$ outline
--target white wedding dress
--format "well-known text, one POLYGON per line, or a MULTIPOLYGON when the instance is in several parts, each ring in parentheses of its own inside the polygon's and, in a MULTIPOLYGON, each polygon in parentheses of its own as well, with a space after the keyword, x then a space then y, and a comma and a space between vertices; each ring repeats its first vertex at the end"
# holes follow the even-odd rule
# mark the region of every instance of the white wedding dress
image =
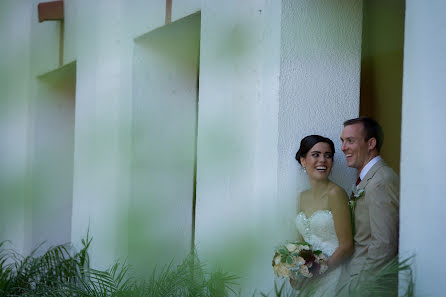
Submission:
MULTIPOLYGON (((305 241, 312 245, 313 250, 321 250, 328 258, 332 255, 339 245, 335 229, 333 217, 330 210, 317 210, 308 219, 303 211, 299 213, 296 218, 296 225, 297 229, 305 241)), ((340 266, 335 269, 322 276, 317 282, 316 289, 313 296, 320 296, 327 297, 334 296, 336 292, 336 287, 340 278, 342 268, 340 266)))

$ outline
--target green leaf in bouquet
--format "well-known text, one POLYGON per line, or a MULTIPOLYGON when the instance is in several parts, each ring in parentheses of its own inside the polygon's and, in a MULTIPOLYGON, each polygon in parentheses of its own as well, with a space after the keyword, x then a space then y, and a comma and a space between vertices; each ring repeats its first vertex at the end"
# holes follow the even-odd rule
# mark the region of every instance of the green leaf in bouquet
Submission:
POLYGON ((281 248, 280 250, 279 248, 279 253, 283 255, 285 255, 289 254, 289 251, 285 249, 281 248))
POLYGON ((286 257, 281 257, 281 263, 285 263, 286 261, 286 257))
POLYGON ((291 256, 289 256, 286 258, 286 262, 289 264, 292 264, 293 260, 291 256))
POLYGON ((323 252, 320 250, 316 250, 312 252, 316 255, 319 255, 323 252))

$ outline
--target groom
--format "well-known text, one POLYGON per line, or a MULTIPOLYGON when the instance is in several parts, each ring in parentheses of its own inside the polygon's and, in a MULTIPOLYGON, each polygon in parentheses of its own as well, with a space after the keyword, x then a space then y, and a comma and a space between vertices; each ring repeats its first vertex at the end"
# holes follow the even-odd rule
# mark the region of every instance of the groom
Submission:
POLYGON ((379 267, 386 263, 397 255, 398 249, 399 209, 399 179, 397 175, 384 161, 379 154, 383 141, 383 134, 381 126, 373 119, 366 117, 361 117, 345 121, 341 137, 342 145, 341 149, 345 154, 348 167, 357 168, 358 177, 356 190, 351 199, 355 200, 353 212, 354 224, 354 254, 345 266, 343 275, 344 283, 352 279, 364 269, 379 267))

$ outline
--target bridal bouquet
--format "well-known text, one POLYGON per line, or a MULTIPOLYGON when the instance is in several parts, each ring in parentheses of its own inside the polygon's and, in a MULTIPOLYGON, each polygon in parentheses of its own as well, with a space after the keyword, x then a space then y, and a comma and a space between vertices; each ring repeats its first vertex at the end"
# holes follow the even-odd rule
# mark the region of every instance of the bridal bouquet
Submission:
POLYGON ((328 269, 327 258, 320 250, 312 250, 311 245, 305 242, 292 242, 278 247, 275 252, 272 263, 274 273, 279 277, 288 277, 292 279, 298 279, 302 277, 309 278, 313 277, 313 275, 319 275, 323 273, 328 269))

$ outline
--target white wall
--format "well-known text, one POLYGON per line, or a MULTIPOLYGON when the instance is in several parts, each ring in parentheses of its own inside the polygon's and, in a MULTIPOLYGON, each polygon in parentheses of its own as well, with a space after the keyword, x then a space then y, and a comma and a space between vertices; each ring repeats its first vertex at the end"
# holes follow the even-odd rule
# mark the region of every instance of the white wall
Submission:
MULTIPOLYGON (((200 81, 198 121, 197 200, 196 244, 202 258, 213 265, 220 263, 224 269, 241 274, 243 286, 248 290, 255 288, 265 291, 271 290, 273 277, 270 262, 274 246, 294 233, 295 197, 307 185, 304 177, 293 158, 301 137, 311 133, 325 134, 338 142, 343 120, 356 116, 358 112, 359 73, 361 29, 361 2, 351 0, 329 1, 261 1, 255 0, 191 1, 173 1, 172 16, 175 21, 201 8, 200 81)), ((191 74, 196 62, 174 69, 175 60, 153 58, 153 51, 140 47, 153 32, 140 39, 135 39, 164 25, 165 1, 134 1, 132 6, 123 0, 71 0, 66 3, 64 63, 76 60, 76 88, 73 196, 71 239, 77 246, 89 227, 94 238, 91 254, 94 266, 107 267, 116 257, 126 255, 129 224, 127 220, 130 191, 130 153, 132 113, 132 100, 141 103, 153 84, 165 85, 169 80, 162 77, 152 78, 157 72, 143 66, 164 62, 168 67, 161 70, 167 75, 184 70, 191 74), (147 79, 147 85, 138 88, 147 79)), ((33 23, 31 33, 32 60, 31 65, 32 78, 58 68, 58 22, 33 23)), ((348 188, 354 172, 344 170, 342 154, 337 154, 333 179, 348 188)), ((172 225, 183 224, 174 232, 187 232, 187 217, 170 216, 172 225)), ((171 81, 177 84, 187 82, 186 90, 197 77, 185 74, 171 81)), ((150 124, 140 109, 133 114, 135 121, 150 124)), ((174 88, 167 88, 166 98, 177 99, 174 88)), ((164 53, 178 56, 182 48, 178 47, 164 53)), ((149 219, 138 226, 144 231, 149 219)), ((161 123, 163 118, 149 110, 161 123)), ((32 15, 36 14, 35 0, 32 9, 32 15)), ((158 32, 170 32, 168 26, 158 32)), ((147 104, 143 108, 151 109, 153 105, 147 104)))
POLYGON ((77 4, 76 37, 77 75, 76 98, 74 183, 73 192, 72 242, 79 246, 80 239, 86 235, 88 228, 94 239, 90 252, 93 266, 100 267, 108 267, 117 257, 125 255, 127 242, 126 229, 128 192, 122 190, 127 181, 126 158, 121 141, 126 138, 121 134, 126 126, 131 98, 131 93, 123 93, 122 89, 129 90, 122 82, 129 82, 130 71, 122 70, 125 50, 124 43, 125 39, 120 24, 123 19, 120 0, 114 1, 81 1, 77 4))
POLYGON ((71 237, 71 223, 73 188, 74 126, 75 93, 76 81, 76 64, 72 63, 62 68, 38 77, 32 93, 32 128, 29 132, 32 143, 31 164, 32 187, 30 192, 31 196, 31 246, 35 247, 44 242, 42 249, 58 244, 70 243, 71 237))
POLYGON ((195 13, 200 11, 201 7, 201 0, 183 0, 181 1, 172 1, 172 8, 171 15, 172 21, 176 21, 184 17, 195 13))
POLYGON ((270 264, 274 233, 272 209, 276 195, 277 145, 277 117, 279 72, 280 2, 244 1, 233 1, 220 2, 202 1, 202 15, 198 136, 196 243, 200 256, 214 265, 220 264, 225 270, 240 273, 243 285, 251 289, 255 287, 269 289, 272 283, 270 264))
POLYGON ((30 9, 32 13, 30 17, 30 27, 31 31, 29 37, 31 41, 31 62, 32 84, 34 83, 34 79, 38 76, 54 70, 59 67, 59 56, 60 34, 61 25, 59 21, 48 21, 40 23, 38 21, 38 11, 37 7, 40 0, 27 1, 27 8, 30 9))
POLYGON ((444 185, 445 175, 442 164, 446 164, 446 156, 441 152, 446 144, 444 128, 446 124, 444 113, 446 106, 444 99, 446 92, 446 63, 444 56, 446 49, 446 20, 444 16, 446 11, 446 3, 440 0, 425 2, 406 0, 404 60, 401 159, 400 251, 400 255, 404 257, 415 255, 413 267, 415 271, 415 292, 417 296, 443 296, 446 289, 446 285, 443 278, 444 257, 435 257, 435 251, 446 245, 446 240, 443 235, 445 230, 446 192, 444 185))
POLYGON ((32 10, 27 0, 20 1, 0 1, 0 128, 0 241, 9 239, 21 253, 25 248, 25 228, 27 213, 26 202, 26 194, 28 190, 28 185, 26 181, 27 173, 28 135, 27 131, 29 122, 29 100, 30 54, 31 50, 30 37, 30 27, 32 10))
MULTIPOLYGON (((294 156, 302 137, 309 134, 320 133, 332 138, 338 146, 343 121, 359 114, 359 84, 362 8, 361 1, 344 1, 285 1, 279 2, 231 1, 219 5, 212 1, 203 2, 198 146, 197 243, 199 250, 205 257, 214 256, 213 261, 223 263, 230 271, 241 272, 245 289, 257 288, 266 291, 271 289, 273 280, 270 263, 274 246, 285 240, 295 239, 294 219, 296 198, 307 182, 298 169, 294 156)), ((349 190, 354 172, 346 169, 341 153, 337 155, 333 179, 349 190)))
POLYGON ((134 265, 142 266, 146 274, 156 266, 161 266, 175 259, 175 263, 182 260, 190 252, 192 235, 192 218, 193 200, 195 192, 196 124, 198 101, 198 78, 200 34, 200 14, 195 14, 148 33, 135 40, 133 71, 133 118, 132 191, 130 212, 129 249, 134 265))
MULTIPOLYGON (((72 7, 75 11, 66 12, 67 17, 76 17, 75 21, 68 22, 75 27, 71 31, 75 37, 64 36, 75 40, 69 42, 75 49, 74 54, 77 66, 76 109, 74 180, 72 234, 72 241, 79 247, 79 240, 85 235, 88 227, 94 238, 91 251, 91 256, 94 266, 105 267, 109 265, 118 257, 125 258, 128 252, 129 224, 128 219, 129 199, 131 191, 130 162, 131 158, 132 126, 133 74, 138 73, 134 71, 133 57, 136 38, 164 25, 165 19, 165 1, 134 1, 130 4, 124 0, 103 0, 99 1, 79 0, 66 5, 66 8, 72 7)), ((197 1, 182 2, 181 9, 177 9, 174 1, 172 10, 176 12, 175 17, 182 18, 180 11, 189 12, 197 11, 197 1)), ((148 219, 138 227, 144 228, 151 220, 148 219)), ((73 49, 65 49, 67 56, 73 49)), ((180 217, 176 223, 182 224, 180 217)))
POLYGON ((350 192, 355 172, 347 168, 344 155, 340 149, 340 136, 344 121, 359 116, 359 96, 362 20, 362 1, 350 0, 334 1, 328 0, 310 1, 282 1, 281 75, 278 142, 279 152, 278 181, 279 187, 278 192, 280 211, 286 210, 286 215, 277 215, 281 225, 287 226, 287 236, 295 235, 294 218, 296 211, 296 199, 300 192, 309 187, 308 180, 300 165, 295 160, 295 155, 299 147, 301 139, 307 135, 318 134, 328 137, 334 141, 336 151, 331 179, 350 192))

